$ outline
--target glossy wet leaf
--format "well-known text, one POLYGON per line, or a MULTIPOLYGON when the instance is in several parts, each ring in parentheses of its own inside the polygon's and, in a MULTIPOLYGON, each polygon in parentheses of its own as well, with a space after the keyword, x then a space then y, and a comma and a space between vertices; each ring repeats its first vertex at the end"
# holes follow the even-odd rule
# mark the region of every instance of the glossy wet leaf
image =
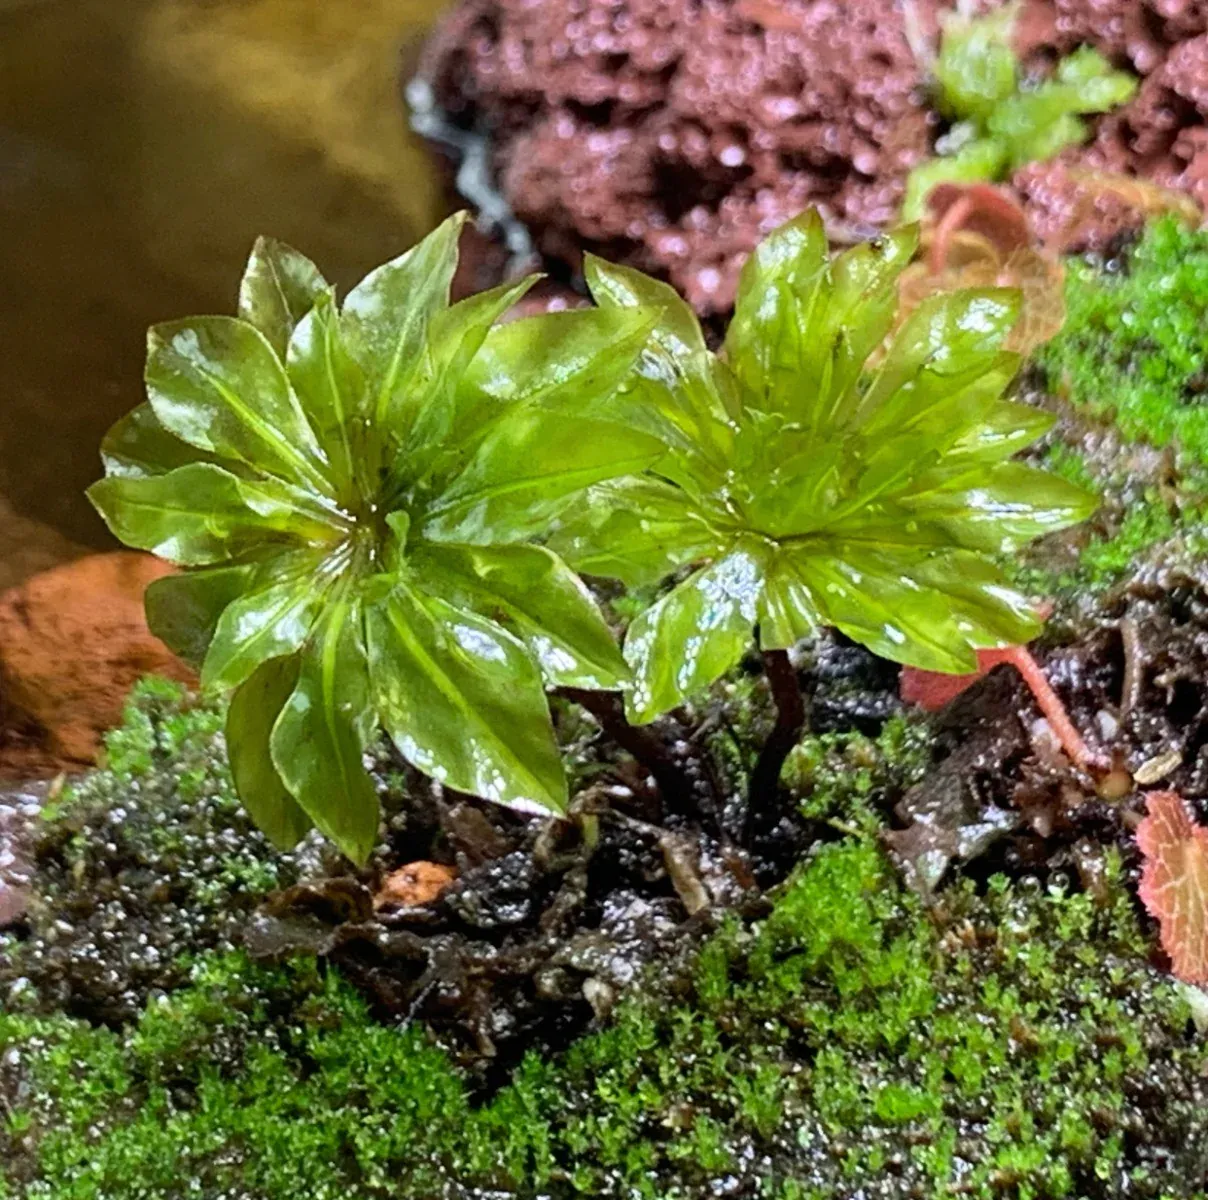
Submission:
POLYGON ((289 849, 296 845, 314 824, 294 798, 273 764, 271 742, 273 728, 283 708, 297 685, 300 665, 298 655, 263 662, 232 696, 226 722, 226 740, 236 792, 258 826, 280 848, 289 849))
POLYGON ((218 620, 205 657, 201 680, 203 687, 224 690, 238 687, 266 660, 292 655, 304 645, 324 598, 322 592, 313 586, 309 578, 295 577, 242 595, 227 606, 218 620))
POLYGON ((279 357, 283 358, 294 328, 328 289, 328 284, 312 261, 291 247, 272 238, 260 237, 256 241, 240 285, 238 304, 238 316, 262 333, 279 357))
POLYGON ((448 299, 461 220, 453 218, 411 251, 372 273, 341 305, 311 263, 278 243, 258 242, 241 290, 241 318, 203 317, 156 327, 149 340, 148 403, 117 423, 102 447, 107 476, 89 494, 119 538, 190 568, 148 592, 148 617, 157 634, 197 664, 207 690, 235 694, 229 731, 240 795, 267 833, 285 843, 313 823, 358 862, 366 859, 376 837, 379 805, 361 755, 383 725, 413 750, 412 762, 463 789, 530 808, 561 808, 567 797, 543 685, 620 688, 628 669, 589 593, 551 550, 525 544, 552 532, 552 520, 590 487, 650 465, 665 451, 662 441, 625 419, 630 401, 618 401, 657 314, 648 308, 531 318, 503 329, 494 323, 533 282, 527 279, 450 306, 448 299), (375 654, 371 682, 366 629, 391 651, 375 654))
POLYGON ((256 564, 238 564, 169 575, 151 582, 145 593, 146 618, 151 632, 161 639, 173 652, 196 667, 201 666, 220 618, 226 608, 248 590, 256 576, 256 564))
POLYGON ((627 680, 627 669, 619 648, 596 603, 581 581, 557 556, 541 546, 515 545, 511 546, 431 546, 420 559, 418 569, 444 599, 505 626, 527 644, 540 665, 547 685, 618 691, 627 680))
POLYGON ((662 457, 664 446, 656 438, 618 424, 537 409, 519 413, 506 421, 496 423, 469 463, 433 503, 423 532, 434 540, 485 544, 526 539, 541 533, 575 495, 595 483, 622 475, 639 473, 662 457))
POLYGON ((214 464, 194 464, 175 469, 165 474, 143 477, 111 476, 91 486, 88 496, 121 541, 182 566, 208 565, 225 561, 267 541, 287 546, 300 534, 305 538, 322 533, 309 514, 299 523, 286 492, 275 493, 270 484, 252 491, 240 479, 214 464))
POLYGON ((361 607, 357 600, 343 595, 329 603, 300 655, 296 685, 284 703, 270 736, 271 762, 289 794, 312 822, 354 862, 364 862, 376 842, 380 812, 376 791, 362 760, 376 723, 370 686, 361 607))
POLYGON ((288 381, 284 368, 269 342, 254 327, 238 319, 218 316, 195 318, 157 325, 149 333, 145 378, 149 400, 159 422, 182 441, 205 451, 261 469, 297 484, 325 492, 329 486, 324 471, 323 456, 288 381))
POLYGON ((365 375, 369 411, 375 422, 405 430, 414 418, 417 398, 405 385, 421 366, 430 323, 441 312, 448 308, 449 289, 457 263, 457 245, 466 214, 459 214, 446 220, 438 229, 406 253, 370 273, 347 297, 341 316, 347 343, 365 375))
POLYGON ((638 617, 629 628, 625 643, 625 654, 635 678, 626 700, 631 721, 647 722, 683 702, 736 665, 750 644, 763 586, 765 567, 761 549, 755 544, 735 547, 709 566, 698 571, 638 617))
MULTIPOLYGON (((629 698, 632 718, 647 721, 706 687, 740 659, 757 627, 762 648, 785 649, 829 624, 889 659, 951 673, 974 670, 977 650, 1015 644, 1033 637, 1038 625, 1027 599, 1009 587, 994 559, 1038 536, 1067 526, 1091 512, 1094 499, 1063 481, 1008 460, 1046 428, 1052 418, 1002 398, 1016 371, 1019 357, 1002 349, 1018 313, 1018 294, 1007 288, 967 289, 931 296, 909 314, 886 346, 884 338, 894 323, 899 279, 915 244, 911 231, 829 258, 818 217, 808 214, 771 235, 746 266, 721 359, 705 352, 710 391, 735 395, 730 443, 711 443, 706 454, 676 446, 643 479, 601 483, 562 518, 551 544, 582 570, 643 584, 691 562, 704 564, 630 625, 624 648, 635 677, 629 698), (712 459, 724 447, 720 473, 712 459)), ((656 329, 655 338, 702 352, 676 309, 674 332, 656 329)), ((649 386, 688 387, 682 374, 659 379, 650 372, 649 386)))
POLYGON ((375 703, 387 732, 400 752, 414 766, 451 787, 529 811, 564 811, 567 803, 566 783, 548 715, 540 672, 525 644, 494 622, 438 597, 400 583, 368 616, 368 638, 375 703))
POLYGON ((561 518, 550 544, 569 564, 585 574, 615 578, 632 587, 657 581, 678 567, 716 553, 724 543, 683 488, 653 477, 635 477, 613 480, 594 486, 561 518))
POLYGON ((328 463, 331 478, 341 499, 354 502, 370 483, 361 477, 363 465, 362 441, 366 403, 366 386, 362 371, 345 346, 339 330, 339 314, 332 291, 325 291, 316 298, 314 305, 298 323, 289 340, 286 353, 288 380, 328 463))

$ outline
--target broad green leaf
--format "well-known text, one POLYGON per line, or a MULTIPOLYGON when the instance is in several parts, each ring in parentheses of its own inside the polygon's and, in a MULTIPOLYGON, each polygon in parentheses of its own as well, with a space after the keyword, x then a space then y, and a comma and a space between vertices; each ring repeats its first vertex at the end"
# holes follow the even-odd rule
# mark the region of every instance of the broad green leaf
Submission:
POLYGON ((1005 463, 934 490, 912 489, 898 500, 909 518, 940 522, 949 533, 953 545, 994 554, 1011 553, 1038 537, 1069 526, 1089 517, 1098 505, 1095 497, 1061 477, 1017 463, 1005 463))
POLYGON ((590 592, 556 555, 538 546, 459 547, 431 544, 411 561, 427 588, 460 608, 468 608, 502 625, 524 641, 541 666, 547 685, 619 691, 629 674, 617 644, 590 592))
POLYGON ((495 433, 497 425, 518 419, 520 408, 584 417, 611 417, 610 406, 619 387, 630 379, 632 368, 658 315, 646 309, 587 309, 533 316, 492 328, 462 378, 455 398, 456 412, 449 449, 439 459, 431 474, 438 483, 447 483, 462 471, 481 444, 495 433))
POLYGON ((353 500, 369 486, 370 481, 360 478, 364 464, 359 440, 363 435, 362 423, 366 404, 364 379, 359 366, 344 347, 333 292, 325 291, 319 295, 310 311, 298 323, 288 344, 286 361, 289 381, 329 463, 331 476, 343 498, 353 500))
POLYGON ((259 828, 282 850, 292 849, 309 831, 313 823, 290 794, 273 763, 271 751, 272 730, 285 704, 297 686, 300 662, 298 655, 264 662, 232 696, 226 722, 226 739, 232 774, 237 794, 259 828))
POLYGON ((1008 3, 981 17, 970 19, 949 15, 944 25, 941 47, 935 70, 942 106, 949 116, 958 119, 969 117, 986 118, 1008 97, 1015 93, 1018 77, 1018 64, 1012 44, 1013 29, 1019 13, 1018 3, 1008 3))
POLYGON ((89 487, 88 496, 115 535, 128 546, 147 550, 177 565, 202 566, 225 561, 270 542, 285 546, 332 532, 295 509, 287 493, 276 493, 270 485, 246 483, 213 464, 191 464, 162 475, 142 477, 108 476, 89 487))
POLYGON ((247 593, 232 602, 221 614, 203 664, 201 682, 204 689, 218 691, 238 687, 265 661, 294 654, 306 641, 324 599, 322 590, 310 576, 296 575, 283 581, 247 593))
POLYGON ((360 602, 346 595, 329 601, 300 656, 298 679, 273 728, 270 741, 272 763, 289 793, 314 824, 355 863, 364 864, 377 840, 380 802, 362 759, 375 724, 360 602))
POLYGON ((971 464, 989 463, 1003 460, 1026 448, 1051 428, 1056 420, 1055 416, 1031 405, 1002 400, 989 407, 982 415, 950 448, 944 464, 952 470, 962 470, 971 464))
POLYGON ((288 382, 283 365, 264 336, 247 322, 215 315, 158 325, 149 331, 146 379, 149 400, 161 425, 192 446, 245 464, 322 493, 330 492, 325 459, 288 382))
POLYGON ((204 659, 220 616, 225 608, 247 591, 255 579, 258 568, 256 563, 244 563, 165 576, 152 582, 146 590, 144 600, 148 625, 152 633, 161 640, 177 655, 198 668, 204 659))
POLYGON ((684 564, 715 555, 721 551, 721 536, 710 526, 704 514, 682 489, 648 475, 612 480, 592 487, 561 519, 550 541, 551 548, 581 573, 619 579, 630 587, 655 582, 684 564))
POLYGON ((469 435, 470 419, 459 407, 464 396, 461 382, 495 322, 519 301, 539 279, 531 275, 513 285, 506 285, 472 296, 436 314, 430 325, 429 348, 422 387, 422 398, 408 437, 396 457, 393 470, 395 478, 423 479, 429 467, 449 451, 451 441, 461 442, 469 435))
MULTIPOLYGON (((997 378, 1018 364, 1018 358, 1000 350, 1003 342, 1018 316, 1020 297, 1015 289, 968 289, 930 296, 915 308, 895 336, 881 366, 859 404, 855 419, 866 436, 875 438, 899 432, 903 418, 917 424, 925 418, 925 407, 976 381, 979 371, 994 371, 997 378), (920 406, 919 397, 925 391, 927 400, 920 406)), ((999 390, 1010 380, 1008 373, 999 390)))
POLYGON ((752 539, 736 546, 712 564, 696 572, 642 614, 629 626, 623 650, 634 676, 625 704, 630 721, 646 724, 708 686, 737 664, 752 642, 752 630, 758 618, 767 562, 766 548, 752 539))
POLYGON ((631 390, 630 420, 640 420, 643 411, 648 415, 642 427, 660 434, 679 453, 699 453, 706 462, 714 466, 730 444, 732 413, 727 406, 728 390, 722 389, 697 316, 670 286, 633 269, 611 264, 590 254, 585 257, 585 274, 594 299, 603 307, 657 310, 661 313, 637 362, 638 385, 631 390))
POLYGON ((828 240, 818 211, 811 209, 773 231, 756 248, 742 268, 733 318, 726 333, 722 354, 759 408, 766 408, 766 398, 780 376, 802 351, 803 332, 826 289, 829 267, 828 240))
POLYGON ((665 448, 657 439, 617 424, 538 409, 523 409, 496 423, 470 462, 428 509, 423 535, 437 541, 483 544, 510 542, 537 536, 549 528, 551 520, 584 488, 609 478, 640 473, 663 456, 665 448))
POLYGON ((808 269, 802 276, 791 263, 777 262, 777 272, 751 282, 745 295, 741 297, 726 337, 725 354, 758 409, 790 418, 818 439, 825 438, 838 419, 849 411, 848 399, 871 352, 882 343, 891 326, 898 302, 897 280, 917 248, 917 231, 911 226, 868 244, 853 248, 816 267, 817 251, 811 243, 802 253, 808 269))
POLYGON ((239 289, 238 316, 261 331, 279 357, 284 359, 288 343, 295 327, 329 287, 313 261, 287 245, 272 238, 261 237, 256 240, 239 289))
POLYGON ((417 768, 450 787, 529 812, 564 812, 567 804, 566 783, 547 708, 540 671, 525 645, 491 620, 402 583, 368 613, 369 650, 375 700, 384 725, 401 754, 417 768))
POLYGON ((144 403, 133 409, 110 428, 102 442, 101 457, 107 475, 137 477, 165 474, 177 467, 203 461, 214 461, 212 456, 176 438, 159 423, 150 404, 144 403))
POLYGON ((1034 600, 1020 593, 1010 586, 998 566, 979 555, 958 551, 950 554, 934 556, 915 571, 915 578, 920 586, 943 598, 945 608, 955 622, 962 636, 976 649, 994 649, 1028 644, 1042 633, 1043 623, 1037 615, 1034 600))
POLYGON ((422 369, 429 327, 434 317, 449 306, 449 293, 458 258, 458 241, 467 216, 464 212, 450 217, 412 249, 369 274, 345 299, 342 320, 349 347, 362 368, 367 383, 368 411, 377 426, 406 431, 414 418, 418 397, 407 387, 416 372, 422 369))
POLYGON ((810 589, 798 571, 791 551, 778 550, 768 568, 758 607, 759 642, 762 650, 788 649, 803 639, 815 636, 823 621, 810 589))

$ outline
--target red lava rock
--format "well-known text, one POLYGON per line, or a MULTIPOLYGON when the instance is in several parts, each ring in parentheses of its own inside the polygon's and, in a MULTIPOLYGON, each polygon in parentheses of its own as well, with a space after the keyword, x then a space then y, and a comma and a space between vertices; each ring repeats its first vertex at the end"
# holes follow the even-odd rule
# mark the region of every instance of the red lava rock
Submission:
POLYGON ((390 905, 417 907, 425 905, 435 900, 456 877, 456 873, 452 867, 428 861, 415 861, 404 866, 387 875, 374 898, 374 908, 380 908, 390 905))
MULTIPOLYGON (((425 52, 419 69, 452 122, 489 136, 492 166, 507 205, 528 227, 541 254, 577 268, 583 247, 670 279, 702 315, 725 313, 732 304, 740 265, 763 233, 812 204, 821 208, 834 241, 853 241, 895 221, 909 168, 929 153, 944 124, 929 106, 925 83, 938 29, 937 0, 589 0, 464 0, 449 14, 425 52)), ((1092 140, 1054 162, 1027 168, 1013 180, 1034 229, 1062 233, 1072 249, 1098 249, 1143 220, 1126 192, 1099 194, 1088 204, 1066 172, 1070 165, 1134 175, 1208 200, 1208 0, 1027 0, 1015 27, 1016 44, 1029 69, 1046 70, 1056 58, 1087 42, 1144 78, 1136 98, 1116 112, 1091 122, 1092 140)))
POLYGON ((32 756, 32 768, 82 766, 94 760, 102 734, 119 722, 126 695, 139 678, 152 672, 191 683, 194 675, 148 631, 143 612, 143 593, 150 582, 172 571, 170 566, 150 556, 130 551, 90 556, 43 573, 0 595, 0 688, 5 730, 36 728, 42 744, 32 756))
POLYGON ((837 230, 863 231, 886 224, 895 215, 909 168, 929 151, 930 126, 900 8, 889 0, 741 0, 580 0, 572 5, 526 0, 467 0, 447 18, 420 66, 443 108, 463 125, 489 128, 494 140, 495 168, 511 208, 531 229, 543 254, 575 263, 582 244, 670 278, 703 313, 729 308, 742 259, 766 231, 810 204, 821 204, 837 230))

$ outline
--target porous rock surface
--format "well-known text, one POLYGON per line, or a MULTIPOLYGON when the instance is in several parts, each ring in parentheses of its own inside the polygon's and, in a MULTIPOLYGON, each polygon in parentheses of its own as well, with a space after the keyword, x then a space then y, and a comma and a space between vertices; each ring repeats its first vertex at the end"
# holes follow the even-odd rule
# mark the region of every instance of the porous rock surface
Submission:
POLYGON ((136 681, 148 673, 188 681, 192 674, 147 628, 142 607, 146 586, 173 568, 151 556, 127 551, 94 555, 45 571, 0 596, 0 772, 20 777, 86 765, 94 759, 103 733, 119 723, 126 696, 136 681))
MULTIPOLYGON (((938 4, 930 0, 464 0, 440 26, 420 67, 438 104, 454 123, 488 137, 494 174, 505 199, 546 257, 576 268, 582 247, 668 277, 703 315, 725 312, 732 303, 741 262, 764 233, 810 204, 820 207, 836 242, 863 236, 896 218, 909 168, 928 154, 943 125, 928 100, 926 61, 935 48, 938 4)), ((1037 70, 1085 42, 1143 77, 1136 98, 1096 123, 1089 144, 1022 173, 1015 181, 1037 227, 1078 248, 1101 248, 1117 233, 1139 223, 1135 211, 1115 194, 1088 205, 1069 165, 1130 173, 1208 201, 1208 2, 1191 0, 1028 0, 1016 29, 1018 51, 1037 70)))

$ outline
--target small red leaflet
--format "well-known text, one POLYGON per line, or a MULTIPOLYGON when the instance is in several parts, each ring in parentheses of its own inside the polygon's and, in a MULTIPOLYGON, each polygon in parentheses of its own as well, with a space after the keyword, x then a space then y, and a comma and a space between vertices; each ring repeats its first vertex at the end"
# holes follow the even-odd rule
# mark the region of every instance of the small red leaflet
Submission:
POLYGON ((1018 670, 1068 757, 1077 766, 1093 775, 1108 765, 1103 757, 1089 749, 1042 670, 1026 647, 1015 646, 1001 649, 977 651, 979 672, 967 675, 948 675, 907 667, 902 671, 900 691, 903 700, 919 704, 928 711, 938 711, 997 665, 1009 663, 1018 670))
POLYGON ((1188 804, 1175 792, 1158 792, 1147 795, 1148 814, 1137 829, 1136 838, 1144 859, 1139 895, 1148 910, 1159 922, 1162 947, 1170 957, 1174 974, 1188 984, 1208 984, 1208 828, 1196 824, 1188 804))

